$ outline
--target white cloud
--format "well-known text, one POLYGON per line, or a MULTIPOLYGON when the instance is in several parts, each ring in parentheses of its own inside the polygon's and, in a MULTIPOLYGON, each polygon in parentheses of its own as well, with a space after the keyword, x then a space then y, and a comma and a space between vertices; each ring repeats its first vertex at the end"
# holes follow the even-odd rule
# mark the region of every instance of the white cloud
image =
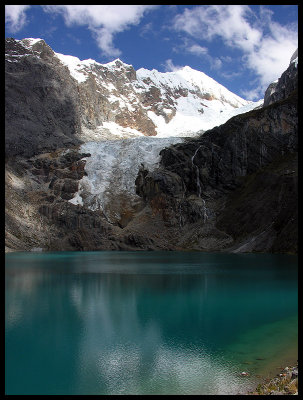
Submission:
POLYGON ((254 28, 246 21, 245 16, 252 13, 249 7, 245 5, 211 5, 209 6, 198 6, 190 10, 189 9, 185 9, 184 13, 176 16, 174 25, 177 30, 183 30, 193 36, 203 38, 207 40, 211 40, 218 36, 222 36, 228 45, 249 49, 258 43, 261 37, 261 32, 254 28))
POLYGON ((255 88, 250 90, 242 90, 241 93, 247 100, 254 100, 262 98, 262 95, 260 98, 260 88, 258 87, 255 88))
POLYGON ((63 15, 66 25, 70 26, 75 25, 83 25, 88 27, 91 31, 98 45, 105 55, 110 56, 118 56, 122 52, 113 45, 114 35, 127 29, 132 25, 137 25, 143 17, 145 13, 159 6, 147 5, 45 5, 43 7, 46 12, 59 13, 63 15))
POLYGON ((153 26, 152 22, 148 22, 150 23, 145 24, 142 28, 139 34, 142 38, 143 37, 147 34, 151 32, 153 32, 153 26))
POLYGON ((232 72, 221 71, 221 75, 225 78, 231 80, 242 75, 242 72, 241 71, 237 71, 236 73, 236 71, 232 72))
POLYGON ((208 53, 208 49, 205 47, 201 46, 197 44, 195 44, 183 49, 190 53, 200 57, 208 61, 210 65, 210 68, 213 69, 217 70, 221 68, 222 64, 222 63, 221 59, 217 57, 213 57, 208 53))
POLYGON ((6 20, 8 30, 14 33, 22 29, 23 27, 26 23, 26 18, 25 11, 31 6, 29 5, 5 5, 5 22, 6 20))
POLYGON ((165 71, 166 72, 173 72, 181 69, 185 66, 182 66, 174 65, 171 59, 167 59, 163 65, 164 65, 165 71))
POLYGON ((120 56, 121 52, 119 49, 115 48, 114 43, 113 45, 114 34, 109 29, 103 28, 90 28, 96 41, 98 46, 102 51, 104 55, 108 56, 112 56, 116 57, 120 56))
MULTIPOLYGON (((225 45, 242 51, 245 67, 248 68, 256 74, 258 78, 258 89, 250 90, 251 94, 257 90, 256 98, 259 98, 270 83, 278 78, 287 67, 291 56, 298 45, 298 38, 297 27, 292 24, 283 26, 272 20, 273 12, 264 6, 260 6, 259 11, 259 16, 254 13, 248 5, 204 5, 189 9, 185 9, 183 13, 176 16, 174 23, 174 28, 179 31, 184 31, 194 38, 211 42, 218 37, 222 39, 225 45)), ((221 66, 218 61, 217 67, 221 66)))
POLYGON ((213 58, 211 66, 212 69, 216 69, 217 70, 221 68, 222 66, 222 62, 219 58, 215 57, 217 58, 213 58))
POLYGON ((208 53, 208 49, 205 47, 199 46, 201 45, 194 44, 188 48, 188 51, 191 53, 199 56, 204 55, 208 53))
POLYGON ((228 63, 232 62, 232 57, 228 56, 221 56, 221 60, 223 60, 223 61, 228 63))
POLYGON ((287 39, 283 42, 279 42, 272 38, 268 38, 263 41, 259 48, 255 51, 250 53, 245 57, 247 66, 254 70, 259 77, 260 84, 264 87, 276 79, 279 78, 282 73, 288 66, 290 61, 290 57, 297 47, 291 40, 287 39))

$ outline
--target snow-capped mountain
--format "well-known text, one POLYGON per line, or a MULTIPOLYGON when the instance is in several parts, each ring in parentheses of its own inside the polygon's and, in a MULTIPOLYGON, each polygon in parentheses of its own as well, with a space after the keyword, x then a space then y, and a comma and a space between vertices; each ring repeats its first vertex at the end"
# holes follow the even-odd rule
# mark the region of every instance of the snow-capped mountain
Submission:
POLYGON ((164 73, 134 68, 118 59, 106 65, 56 53, 41 39, 16 39, 6 38, 5 78, 6 245, 8 249, 29 250, 39 248, 50 250, 137 250, 176 249, 221 250, 229 246, 238 246, 240 251, 296 251, 296 223, 297 81, 297 58, 295 53, 289 67, 267 91, 264 101, 253 103, 240 98, 201 72, 185 67, 177 71, 164 73))
MULTIPOLYGON (((71 109, 76 109, 74 121, 68 120, 61 129, 65 135, 75 125, 75 136, 85 143, 81 144, 79 150, 84 153, 89 153, 90 157, 84 158, 86 175, 79 181, 78 189, 72 198, 68 200, 71 204, 84 206, 93 211, 100 210, 112 222, 119 220, 122 207, 134 208, 138 202, 138 197, 135 191, 135 180, 141 166, 153 170, 158 166, 160 150, 172 144, 182 142, 185 137, 193 137, 228 120, 234 115, 249 111, 263 102, 249 102, 231 92, 208 76, 187 66, 177 71, 163 73, 156 70, 149 71, 143 68, 135 71, 132 65, 124 63, 119 59, 103 64, 91 59, 81 61, 79 58, 54 52, 42 39, 28 38, 9 42, 6 58, 9 69, 30 61, 33 66, 40 65, 39 70, 46 66, 50 68, 49 75, 44 72, 41 79, 35 73, 32 92, 37 92, 37 85, 44 87, 42 104, 46 100, 45 113, 48 113, 57 97, 68 98, 66 113, 71 109), (55 86, 56 93, 55 98, 48 102, 51 84, 55 86), (64 82, 59 91, 57 88, 59 82, 64 82), (122 140, 136 137, 136 141, 122 140), (55 80, 54 73, 60 75, 55 80)), ((46 138, 51 138, 56 129, 49 129, 51 116, 47 116, 46 121, 37 128, 30 127, 31 131, 41 132, 41 125, 47 131, 46 138)), ((45 143, 45 137, 38 140, 38 146, 45 143)), ((39 118, 45 112, 39 111, 39 118)), ((30 112, 21 110, 29 116, 30 112)), ((33 98, 28 104, 35 103, 33 98)), ((60 148, 60 139, 56 145, 60 148)), ((61 117, 56 110, 55 115, 61 117)))
MULTIPOLYGON (((82 135, 90 140, 115 139, 140 136, 155 136, 159 137, 182 136, 194 136, 196 132, 210 129, 225 122, 233 116, 250 110, 261 104, 262 101, 256 102, 247 101, 236 95, 202 72, 193 69, 188 66, 176 71, 163 73, 153 69, 152 71, 142 68, 136 71, 131 65, 123 63, 120 59, 105 64, 101 64, 91 59, 81 61, 78 57, 53 52, 53 56, 60 60, 63 65, 67 67, 70 74, 77 82, 81 104, 82 118, 82 135)), ((42 56, 41 46, 45 48, 47 44, 41 39, 26 38, 18 41, 24 48, 37 56, 42 56)))
POLYGON ((107 96, 109 106, 120 113, 116 118, 110 117, 95 128, 100 134, 104 133, 104 128, 119 136, 144 135, 161 137, 178 136, 193 136, 198 131, 210 129, 225 122, 233 116, 240 113, 246 112, 260 105, 263 101, 255 102, 247 101, 234 94, 202 72, 193 69, 188 66, 176 71, 163 73, 153 69, 152 71, 142 68, 135 72, 132 66, 124 63, 119 59, 106 64, 101 64, 91 59, 81 61, 77 58, 56 53, 57 57, 69 68, 71 74, 78 82, 80 86, 90 79, 94 79, 99 92, 107 96), (125 116, 125 121, 121 118, 121 114, 125 116), (121 82, 123 82, 123 89, 121 92, 121 82), (138 124, 138 115, 140 115, 140 121, 138 124), (116 79, 117 74, 120 79, 116 79))

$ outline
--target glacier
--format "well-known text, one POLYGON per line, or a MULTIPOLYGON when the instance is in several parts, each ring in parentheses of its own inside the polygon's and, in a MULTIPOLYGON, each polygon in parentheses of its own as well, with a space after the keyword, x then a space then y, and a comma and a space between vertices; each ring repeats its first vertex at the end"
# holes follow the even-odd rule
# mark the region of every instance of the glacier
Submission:
POLYGON ((85 170, 86 174, 79 182, 78 192, 75 195, 69 202, 76 205, 85 206, 93 211, 100 210, 111 224, 120 219, 121 202, 117 202, 118 198, 123 199, 131 208, 142 201, 136 193, 135 181, 140 168, 144 168, 152 171, 159 165, 160 157, 160 151, 164 148, 170 145, 182 142, 185 138, 179 137, 162 138, 148 137, 140 137, 142 138, 86 142, 80 146, 79 151, 85 153, 90 153, 91 157, 84 157, 83 160, 86 160, 85 170))
MULTIPOLYGON (((99 124, 91 129, 83 123, 81 127, 81 138, 84 142, 78 150, 84 153, 90 153, 91 157, 86 157, 85 175, 79 182, 78 190, 69 202, 78 206, 85 206, 94 211, 99 210, 112 222, 119 219, 119 211, 122 207, 117 200, 119 198, 132 207, 140 200, 135 191, 135 180, 141 167, 153 171, 158 165, 160 158, 159 154, 162 149, 171 145, 182 142, 185 138, 196 137, 206 131, 224 123, 234 116, 261 106, 263 99, 256 102, 248 101, 236 95, 207 75, 188 66, 169 72, 163 72, 141 68, 135 71, 132 66, 118 59, 102 64, 92 59, 82 60, 74 56, 53 52, 53 56, 66 67, 78 86, 84 88, 90 78, 93 82, 97 98, 113 110, 117 110, 108 119, 104 114, 99 124), (134 127, 128 124, 128 118, 136 119, 138 111, 145 116, 145 121, 150 120, 155 128, 155 136, 146 136, 142 124, 134 127), (123 116, 122 120, 116 119, 119 113, 123 116)), ((35 57, 40 57, 38 43, 44 39, 27 38, 19 41, 21 45, 30 50, 35 57)))

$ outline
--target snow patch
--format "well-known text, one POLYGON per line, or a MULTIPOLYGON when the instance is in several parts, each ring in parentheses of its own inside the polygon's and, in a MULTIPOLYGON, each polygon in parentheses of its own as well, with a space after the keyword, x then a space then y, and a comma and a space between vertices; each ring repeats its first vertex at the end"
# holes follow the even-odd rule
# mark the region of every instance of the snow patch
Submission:
POLYGON ((29 49, 35 44, 40 41, 44 41, 43 39, 39 38, 23 38, 25 39, 17 40, 16 38, 16 41, 21 43, 25 48, 29 49))
POLYGON ((293 59, 291 63, 294 63, 296 68, 297 68, 298 62, 298 58, 297 56, 294 60, 293 59))
POLYGON ((83 206, 83 201, 81 195, 82 194, 78 191, 72 199, 68 200, 69 202, 75 205, 79 205, 83 206))
POLYGON ((164 117, 157 115, 152 111, 148 111, 148 117, 152 120, 156 127, 157 135, 160 138, 174 136, 182 136, 195 137, 201 130, 204 131, 211 129, 224 123, 231 118, 236 115, 250 111, 257 107, 263 103, 263 98, 256 102, 251 102, 239 108, 235 108, 230 105, 222 106, 221 102, 217 100, 207 101, 209 100, 203 100, 204 108, 201 104, 201 101, 189 95, 187 98, 182 97, 177 100, 176 113, 169 123, 166 123, 164 117), (199 112, 199 109, 203 109, 203 113, 199 112))
POLYGON ((123 69, 128 68, 133 66, 124 63, 118 59, 108 63, 102 64, 92 59, 81 60, 77 57, 69 55, 64 55, 60 53, 54 53, 59 58, 62 63, 68 67, 71 74, 79 83, 85 82, 88 77, 88 72, 92 73, 98 77, 98 75, 92 70, 92 66, 100 66, 110 70, 113 72, 119 69, 123 69))
POLYGON ((93 141, 99 142, 100 141, 109 140, 132 139, 130 138, 141 137, 145 135, 143 133, 135 129, 128 127, 124 127, 112 121, 103 121, 102 125, 98 126, 94 129, 89 129, 83 126, 82 129, 82 139, 90 142, 93 141))
POLYGON ((197 86, 201 91, 203 93, 208 93, 214 96, 218 99, 223 99, 231 103, 235 107, 246 105, 247 101, 243 99, 231 92, 213 79, 208 76, 204 73, 200 71, 195 70, 188 66, 174 72, 177 76, 181 76, 183 78, 193 86, 197 86))
POLYGON ((59 53, 55 53, 55 54, 63 64, 67 66, 70 72, 71 76, 75 79, 80 83, 85 82, 88 76, 83 70, 80 70, 81 66, 86 65, 90 65, 89 62, 91 60, 83 60, 86 62, 81 62, 79 58, 74 56, 64 55, 59 53))

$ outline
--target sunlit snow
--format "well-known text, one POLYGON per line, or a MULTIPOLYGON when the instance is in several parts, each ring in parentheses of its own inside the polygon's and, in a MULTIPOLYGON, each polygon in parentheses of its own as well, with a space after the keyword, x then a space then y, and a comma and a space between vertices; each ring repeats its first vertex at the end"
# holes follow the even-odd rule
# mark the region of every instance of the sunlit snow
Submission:
MULTIPOLYGON (((91 59, 83 60, 73 56, 54 53, 57 58, 69 69, 71 75, 81 86, 92 73, 95 77, 98 91, 103 89, 107 95, 107 101, 111 104, 118 102, 120 109, 130 113, 136 112, 136 108, 146 111, 148 118, 154 123, 157 136, 153 137, 147 137, 139 130, 128 127, 123 127, 114 121, 102 121, 101 125, 91 129, 82 126, 82 139, 87 142, 81 145, 79 151, 92 154, 86 160, 85 170, 86 174, 79 182, 79 190, 69 202, 76 205, 84 205, 93 210, 101 210, 105 214, 114 196, 118 198, 126 193, 128 197, 136 199, 135 182, 139 169, 143 166, 151 171, 157 167, 160 159, 159 153, 165 147, 183 141, 185 137, 194 137, 202 132, 222 124, 235 115, 249 111, 262 104, 263 100, 256 102, 247 101, 236 95, 203 73, 187 66, 176 71, 163 73, 153 69, 152 71, 142 68, 136 71, 136 78, 125 82, 125 93, 121 94, 116 86, 115 73, 129 70, 132 66, 124 63, 118 59, 106 64, 101 64, 91 59), (154 109, 148 104, 142 105, 142 95, 149 92, 153 86, 159 89, 159 97, 151 100, 158 105, 154 109), (105 79, 96 72, 95 66, 101 66, 102 70, 111 72, 109 79, 105 79)), ((19 41, 22 45, 28 49, 42 39, 27 38, 19 41)))

